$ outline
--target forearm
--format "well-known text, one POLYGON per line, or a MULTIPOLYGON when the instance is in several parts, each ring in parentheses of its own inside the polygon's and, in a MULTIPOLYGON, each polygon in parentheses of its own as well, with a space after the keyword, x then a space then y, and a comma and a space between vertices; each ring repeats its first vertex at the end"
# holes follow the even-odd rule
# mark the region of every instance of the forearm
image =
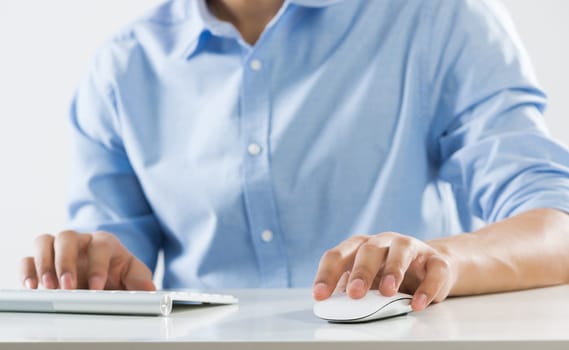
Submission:
POLYGON ((449 295, 466 295, 514 290, 569 283, 569 215, 553 209, 537 209, 485 227, 471 234, 463 234, 430 241, 428 243, 448 258, 453 270, 453 285, 449 295))

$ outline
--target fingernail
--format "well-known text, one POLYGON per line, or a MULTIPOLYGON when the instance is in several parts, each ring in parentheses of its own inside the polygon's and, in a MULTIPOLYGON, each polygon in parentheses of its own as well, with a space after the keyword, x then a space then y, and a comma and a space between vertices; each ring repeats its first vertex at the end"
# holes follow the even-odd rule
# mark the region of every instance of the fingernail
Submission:
POLYGON ((426 294, 422 293, 420 293, 416 298, 416 305, 421 309, 422 309, 426 308, 427 304, 427 300, 428 298, 426 294))
POLYGON ((71 273, 67 272, 63 274, 62 274, 60 278, 60 284, 62 289, 74 289, 73 277, 71 273))
POLYGON ((313 295, 315 299, 321 299, 325 298, 329 295, 328 286, 325 282, 319 282, 315 284, 313 289, 312 290, 312 295, 313 295))
POLYGON ((319 282, 315 284, 314 287, 313 292, 314 290, 314 295, 320 295, 324 294, 328 292, 328 286, 323 282, 319 282))
POLYGON ((54 280, 51 273, 44 273, 42 276, 42 282, 43 286, 47 289, 55 289, 56 287, 54 280))
POLYGON ((391 291, 395 290, 396 286, 395 285, 395 278, 393 275, 389 274, 389 275, 384 276, 383 280, 382 278, 381 287, 382 289, 386 288, 391 291))
POLYGON ((28 289, 33 289, 33 282, 31 278, 26 278, 24 282, 25 287, 28 289))
POLYGON ((89 288, 99 290, 104 289, 104 284, 105 282, 103 278, 99 276, 94 276, 89 279, 89 288))

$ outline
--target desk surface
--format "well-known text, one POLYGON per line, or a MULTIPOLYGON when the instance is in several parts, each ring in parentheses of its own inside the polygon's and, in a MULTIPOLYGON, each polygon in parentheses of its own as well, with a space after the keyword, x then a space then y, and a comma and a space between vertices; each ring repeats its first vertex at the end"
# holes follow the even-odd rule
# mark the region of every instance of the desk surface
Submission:
POLYGON ((305 289, 281 290, 239 290, 225 291, 240 297, 240 305, 186 308, 166 317, 112 316, 90 315, 0 313, 0 348, 35 349, 97 348, 114 349, 189 349, 217 349, 224 345, 233 349, 346 349, 412 349, 494 349, 569 349, 569 286, 556 287, 519 292, 449 299, 424 311, 386 320, 361 324, 331 324, 316 318, 312 313, 313 302, 310 291, 305 289))

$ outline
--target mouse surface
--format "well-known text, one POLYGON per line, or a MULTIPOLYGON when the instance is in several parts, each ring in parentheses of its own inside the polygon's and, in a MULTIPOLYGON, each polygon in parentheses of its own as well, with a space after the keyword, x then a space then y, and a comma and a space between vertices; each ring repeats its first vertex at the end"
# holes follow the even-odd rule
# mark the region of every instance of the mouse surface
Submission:
POLYGON ((315 303, 313 310, 314 314, 318 317, 332 322, 347 323, 363 322, 391 317, 406 314, 412 311, 411 304, 412 295, 398 293, 391 297, 382 296, 378 291, 371 291, 366 292, 366 296, 360 299, 352 299, 345 293, 333 295, 327 299, 315 303))

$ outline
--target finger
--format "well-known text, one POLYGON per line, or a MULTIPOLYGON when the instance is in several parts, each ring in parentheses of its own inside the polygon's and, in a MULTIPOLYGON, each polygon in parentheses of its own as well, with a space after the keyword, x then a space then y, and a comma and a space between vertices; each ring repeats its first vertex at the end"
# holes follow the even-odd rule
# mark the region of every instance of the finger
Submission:
POLYGON ((110 262, 114 251, 115 237, 109 234, 100 232, 102 233, 94 233, 92 239, 90 242, 88 248, 88 269, 87 276, 89 289, 100 290, 104 289, 107 281, 110 262))
POLYGON ((405 274, 413 260, 415 260, 417 253, 416 249, 413 243, 413 239, 405 236, 400 236, 392 241, 385 263, 379 287, 379 291, 386 296, 393 296, 398 290, 404 278, 405 274))
MULTIPOLYGON (((56 238, 54 242, 55 268, 61 289, 77 289, 77 262, 80 248, 80 236, 77 232, 71 231, 62 231, 56 238)), ((89 235, 81 235, 83 240, 89 235)))
POLYGON ((349 270, 353 262, 356 253, 361 244, 367 241, 368 237, 364 236, 355 236, 346 240, 334 248, 329 250, 323 254, 319 264, 318 269, 313 286, 313 295, 316 300, 322 300, 328 298, 332 293, 336 287, 340 278, 345 271, 349 270))
POLYGON ((20 273, 22 284, 25 288, 30 289, 36 289, 38 285, 38 281, 36 271, 34 259, 33 257, 26 257, 22 259, 20 266, 20 273))
POLYGON ((351 272, 347 290, 350 297, 355 298, 360 298, 364 297, 370 287, 378 272, 383 265, 388 254, 389 248, 388 246, 379 246, 369 241, 360 246, 355 257, 354 265, 351 272))
POLYGON ((152 280, 152 273, 148 267, 143 263, 132 255, 126 272, 122 278, 122 282, 126 290, 135 290, 152 291, 157 290, 152 280))
POLYGON ((418 287, 413 297, 412 304, 413 310, 418 311, 425 309, 438 295, 448 281, 449 277, 449 265, 445 260, 437 256, 432 256, 427 259, 425 268, 426 268, 425 278, 418 287))
POLYGON ((54 264, 54 237, 48 234, 44 234, 37 237, 34 242, 34 259, 37 276, 44 288, 49 289, 54 289, 58 287, 54 264))

